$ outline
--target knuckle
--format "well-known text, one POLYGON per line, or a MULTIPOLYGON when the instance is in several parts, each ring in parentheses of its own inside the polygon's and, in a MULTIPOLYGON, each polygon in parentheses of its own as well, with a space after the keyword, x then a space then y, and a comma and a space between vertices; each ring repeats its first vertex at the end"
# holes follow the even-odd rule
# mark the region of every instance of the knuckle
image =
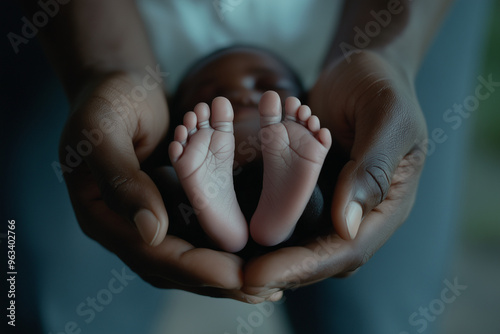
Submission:
POLYGON ((129 185, 132 179, 132 178, 122 175, 115 175, 108 183, 108 184, 114 192, 125 188, 129 185))
POLYGON ((364 251, 362 254, 360 261, 358 265, 358 268, 366 264, 371 258, 374 254, 373 252, 368 251, 364 251))
POLYGON ((366 180, 369 192, 368 196, 373 202, 380 203, 385 199, 388 193, 391 183, 392 168, 392 164, 388 156, 382 155, 371 161, 365 169, 367 176, 366 180))
POLYGON ((134 180, 132 177, 120 174, 114 176, 111 178, 105 178, 101 179, 100 185, 100 189, 104 200, 109 204, 113 198, 120 197, 128 193, 132 187, 133 181, 134 180))
POLYGON ((373 254, 366 250, 359 250, 355 252, 354 252, 352 261, 353 265, 352 269, 351 267, 349 271, 350 272, 354 272, 361 267, 367 263, 369 259, 373 256, 373 254))
POLYGON ((425 148, 416 147, 407 155, 405 160, 408 161, 411 166, 416 170, 421 170, 423 167, 427 158, 427 149, 425 148))
POLYGON ((364 249, 357 244, 352 244, 346 249, 345 256, 342 262, 341 269, 333 276, 340 278, 346 277, 357 271, 360 267, 364 265, 368 260, 370 258, 364 249))
POLYGON ((364 252, 357 250, 359 251, 354 252, 351 260, 352 266, 353 267, 349 268, 349 271, 353 271, 361 267, 365 263, 365 256, 364 252))

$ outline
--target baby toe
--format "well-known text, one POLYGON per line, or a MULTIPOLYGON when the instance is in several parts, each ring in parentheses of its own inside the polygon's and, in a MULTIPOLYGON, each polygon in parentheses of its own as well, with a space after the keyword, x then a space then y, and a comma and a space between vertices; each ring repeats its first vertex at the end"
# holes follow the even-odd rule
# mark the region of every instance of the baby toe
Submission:
POLYGON ((281 101, 279 96, 276 92, 272 91, 266 91, 263 95, 259 103, 260 122, 261 128, 274 124, 281 122, 282 115, 281 114, 281 101))
POLYGON ((285 110, 286 118, 293 121, 297 121, 297 114, 299 109, 301 105, 301 103, 299 99, 295 97, 288 97, 285 102, 285 110))
POLYGON ((197 125, 198 129, 206 128, 210 128, 209 120, 210 116, 210 110, 209 106, 205 103, 199 103, 195 106, 194 111, 195 115, 196 113, 197 121, 197 125))
POLYGON ((233 132, 233 125, 234 113, 231 104, 228 99, 222 97, 218 97, 213 100, 212 105, 212 112, 211 123, 212 127, 218 131, 227 132, 233 132))
POLYGON ((314 133, 315 133, 320 130, 320 122, 318 118, 319 117, 312 115, 314 116, 309 117, 309 118, 307 121, 307 126, 309 130, 310 131, 314 133))
POLYGON ((188 135, 190 136, 194 134, 196 132, 197 118, 196 114, 192 111, 190 111, 184 115, 183 123, 187 130, 188 135))
POLYGON ((303 122, 304 126, 308 120, 311 116, 311 109, 306 105, 302 105, 299 109, 297 114, 298 116, 298 120, 302 122, 303 122))
POLYGON ((332 143, 332 139, 330 131, 326 128, 321 128, 317 134, 317 138, 320 143, 327 149, 330 149, 332 143))
POLYGON ((180 142, 174 141, 170 143, 169 148, 169 156, 172 163, 176 163, 182 154, 184 150, 184 149, 180 142))
POLYGON ((176 127, 174 134, 174 141, 178 142, 183 146, 185 145, 188 137, 188 131, 185 125, 180 125, 176 127))

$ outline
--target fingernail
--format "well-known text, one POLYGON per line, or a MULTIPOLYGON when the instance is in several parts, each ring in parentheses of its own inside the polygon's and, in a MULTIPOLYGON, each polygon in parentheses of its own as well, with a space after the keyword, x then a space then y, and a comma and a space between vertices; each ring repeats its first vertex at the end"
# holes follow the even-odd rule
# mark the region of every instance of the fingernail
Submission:
POLYGON ((268 298, 269 297, 275 295, 275 294, 280 292, 282 290, 279 288, 270 288, 272 289, 263 290, 255 295, 255 296, 268 298))
POLYGON ((350 235, 351 239, 354 239, 356 236, 361 222, 363 211, 362 213, 362 208, 360 204, 354 201, 351 201, 348 205, 346 209, 346 220, 348 231, 350 235))
POLYGON ((279 301, 283 296, 283 291, 279 291, 281 292, 277 292, 272 295, 269 299, 270 301, 275 302, 279 301))
POLYGON ((150 211, 146 209, 140 209, 134 217, 134 221, 140 234, 143 239, 147 244, 152 245, 156 239, 158 235, 160 227, 160 223, 154 214, 150 211))

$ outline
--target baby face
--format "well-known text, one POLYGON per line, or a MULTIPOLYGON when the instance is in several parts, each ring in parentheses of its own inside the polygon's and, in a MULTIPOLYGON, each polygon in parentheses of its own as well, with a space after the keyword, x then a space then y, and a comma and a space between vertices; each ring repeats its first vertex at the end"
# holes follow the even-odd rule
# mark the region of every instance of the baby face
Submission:
POLYGON ((271 90, 278 92, 283 104, 287 96, 298 96, 302 93, 300 85, 289 68, 271 55, 261 50, 242 47, 227 50, 199 64, 188 74, 179 87, 177 111, 183 114, 193 109, 198 102, 205 102, 210 105, 211 101, 218 96, 226 97, 230 101, 234 111, 234 127, 236 148, 241 143, 255 141, 260 130, 258 104, 264 92, 271 90))

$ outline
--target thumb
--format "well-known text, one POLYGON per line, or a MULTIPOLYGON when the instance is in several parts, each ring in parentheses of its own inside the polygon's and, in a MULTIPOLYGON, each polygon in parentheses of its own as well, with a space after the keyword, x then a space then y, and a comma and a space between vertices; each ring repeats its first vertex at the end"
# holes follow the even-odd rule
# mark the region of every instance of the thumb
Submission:
MULTIPOLYGON (((90 169, 94 178, 97 182, 101 197, 111 209, 135 225, 143 240, 148 244, 154 246, 159 245, 163 240, 168 230, 168 216, 160 193, 155 184, 147 174, 140 169, 140 165, 132 138, 124 127, 116 126, 112 132, 107 134, 101 134, 101 141, 96 141, 91 153, 85 156, 84 160, 90 169)), ((80 177, 77 175, 67 175, 71 178, 80 177)))
POLYGON ((340 174, 338 180, 335 190, 332 206, 332 217, 336 231, 343 239, 347 240, 354 239, 364 216, 384 200, 387 194, 391 183, 391 178, 396 166, 386 156, 382 155, 378 157, 373 153, 366 159, 352 159, 345 165, 340 174))
POLYGON ((338 234, 345 240, 350 240, 355 238, 363 218, 386 198, 390 188, 393 175, 404 156, 410 151, 413 144, 416 131, 408 131, 408 127, 383 122, 383 126, 370 125, 357 127, 356 133, 350 155, 350 159, 340 172, 334 193, 331 211, 334 226, 338 234))

